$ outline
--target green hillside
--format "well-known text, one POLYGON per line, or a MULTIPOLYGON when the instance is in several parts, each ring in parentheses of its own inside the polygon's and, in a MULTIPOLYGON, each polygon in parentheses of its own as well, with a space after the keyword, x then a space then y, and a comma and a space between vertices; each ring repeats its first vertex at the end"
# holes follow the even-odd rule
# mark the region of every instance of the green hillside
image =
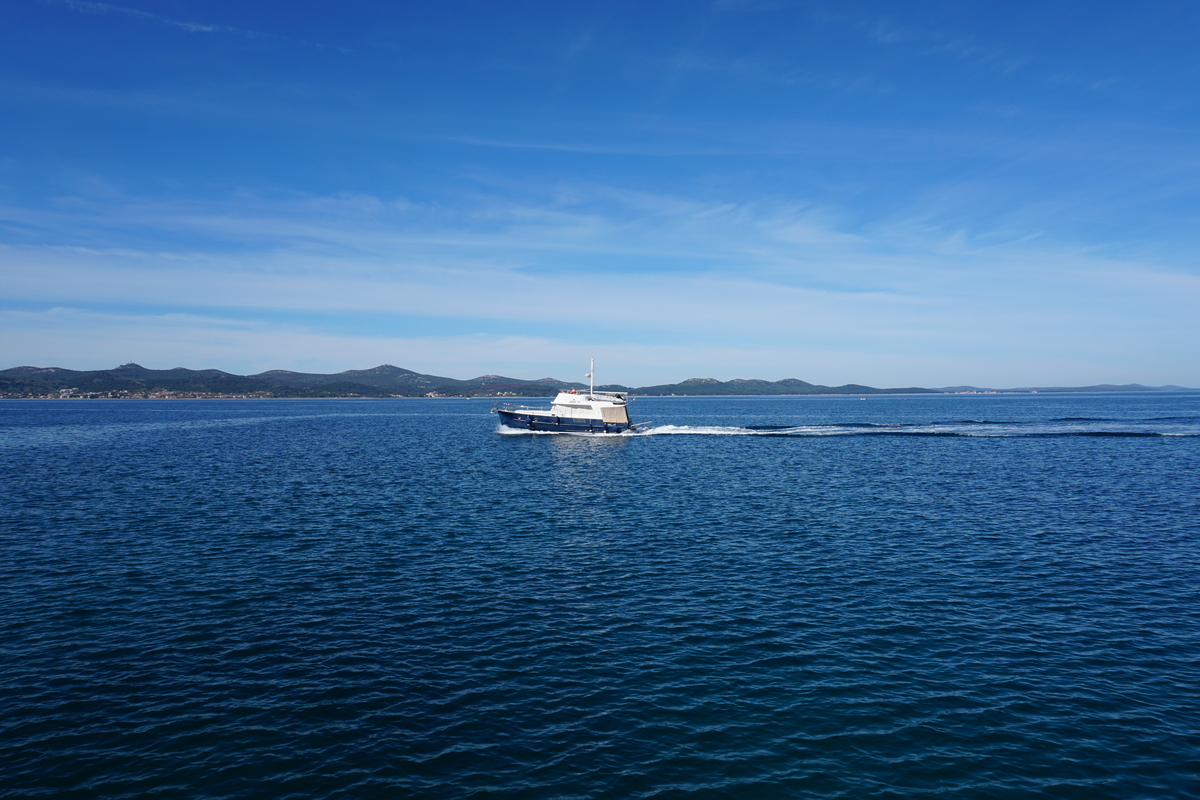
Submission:
MULTIPOLYGON (((108 370, 82 371, 24 366, 0 371, 0 398, 65 397, 252 397, 547 397, 567 388, 586 389, 586 385, 547 378, 529 380, 489 374, 466 380, 423 374, 390 365, 327 374, 272 370, 254 375, 241 376, 214 369, 196 370, 182 368, 155 370, 131 363, 108 370)), ((693 378, 674 384, 634 387, 612 384, 596 388, 645 396, 711 396, 837 394, 860 395, 930 393, 957 391, 994 391, 965 387, 934 389, 912 387, 883 389, 857 384, 823 386, 792 378, 772 382, 754 379, 717 380, 710 378, 693 378)), ((1028 388, 1000 391, 1182 391, 1182 387, 1152 387, 1130 384, 1082 387, 1028 388)))
POLYGON ((217 370, 154 370, 130 363, 110 370, 80 371, 59 368, 21 367, 0 371, 0 398, 62 396, 80 397, 207 396, 334 397, 424 397, 428 396, 487 397, 537 397, 555 393, 564 388, 586 388, 584 384, 563 382, 548 378, 532 381, 493 375, 464 380, 423 374, 389 365, 363 370, 350 370, 334 374, 304 373, 274 369, 257 375, 239 376, 217 370))

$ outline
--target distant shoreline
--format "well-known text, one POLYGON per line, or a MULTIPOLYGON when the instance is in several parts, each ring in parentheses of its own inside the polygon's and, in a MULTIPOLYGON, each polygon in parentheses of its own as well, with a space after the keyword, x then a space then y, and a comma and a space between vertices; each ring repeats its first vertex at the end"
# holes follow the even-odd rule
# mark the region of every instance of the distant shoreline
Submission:
MULTIPOLYGON (((546 378, 531 380, 489 375, 466 380, 423 374, 390 365, 326 374, 273 370, 245 377, 213 369, 201 370, 184 369, 154 370, 130 363, 108 370, 83 371, 26 366, 0 370, 0 399, 353 399, 452 398, 529 399, 550 397, 563 390, 587 390, 587 384, 546 378)), ((636 397, 732 397, 779 396, 980 395, 1054 393, 1113 393, 1197 391, 1179 386, 1150 387, 1137 384, 1072 387, 1023 387, 1003 389, 967 386, 933 388, 913 387, 878 388, 854 383, 832 387, 790 378, 772 382, 763 380, 694 378, 679 383, 637 387, 609 384, 595 387, 599 390, 623 392, 636 397)))
MULTIPOLYGON (((879 391, 871 395, 858 396, 850 393, 758 394, 735 395, 731 394, 710 394, 670 395, 629 393, 630 399, 673 399, 677 400, 700 399, 813 398, 840 398, 865 400, 869 398, 917 397, 1006 396, 1031 395, 1088 395, 1184 394, 1200 392, 1200 389, 1180 389, 1164 390, 1148 386, 1143 390, 1084 390, 1067 388, 1060 390, 999 390, 987 392, 945 392, 933 391, 912 393, 879 391)), ((99 400, 164 400, 168 401, 251 400, 297 401, 316 400, 349 401, 412 400, 464 400, 493 401, 505 398, 483 395, 441 395, 434 397, 424 396, 384 395, 293 395, 283 396, 261 395, 195 395, 181 396, 171 395, 100 397, 71 395, 67 396, 17 396, 0 394, 0 400, 74 401, 99 400)), ((520 400, 551 400, 555 395, 521 396, 520 400)))

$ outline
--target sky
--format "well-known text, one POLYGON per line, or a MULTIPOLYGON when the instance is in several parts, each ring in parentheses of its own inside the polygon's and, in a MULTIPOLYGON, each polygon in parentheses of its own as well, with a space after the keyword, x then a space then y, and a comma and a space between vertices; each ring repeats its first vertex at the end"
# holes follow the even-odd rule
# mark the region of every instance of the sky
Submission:
POLYGON ((0 5, 0 368, 25 365, 104 370, 131 361, 154 368, 335 372, 389 364, 441 376, 581 379, 595 357, 597 382, 642 386, 696 377, 798 379, 829 385, 1000 387, 1121 383, 1200 385, 1200 4, 1188 2, 715 2, 461 2, 149 0, 10 0, 0 5))

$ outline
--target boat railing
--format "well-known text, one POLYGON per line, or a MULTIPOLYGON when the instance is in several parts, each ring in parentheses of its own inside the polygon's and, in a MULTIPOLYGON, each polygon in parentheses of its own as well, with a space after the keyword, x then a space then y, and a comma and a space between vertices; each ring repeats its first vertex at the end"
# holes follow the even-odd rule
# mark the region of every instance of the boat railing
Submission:
MULTIPOLYGON (((597 391, 590 394, 582 393, 574 396, 583 402, 596 401, 604 401, 619 404, 628 404, 631 400, 627 394, 619 392, 605 392, 597 391)), ((535 408, 525 403, 510 401, 495 402, 490 409, 491 413, 499 411, 514 412, 521 411, 546 412, 546 408, 535 408)))
POLYGON ((498 411, 515 412, 521 412, 526 411, 538 413, 543 413, 548 409, 531 406, 527 403, 516 402, 512 401, 494 402, 489 412, 494 413, 498 411))

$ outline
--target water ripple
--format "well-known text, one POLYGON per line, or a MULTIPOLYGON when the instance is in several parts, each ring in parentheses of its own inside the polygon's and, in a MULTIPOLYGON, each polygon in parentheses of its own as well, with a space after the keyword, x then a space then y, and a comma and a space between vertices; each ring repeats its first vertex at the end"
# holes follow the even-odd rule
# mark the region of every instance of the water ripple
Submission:
MULTIPOLYGON (((1084 398, 1041 400, 910 399, 888 405, 788 399, 659 402, 653 413, 684 431, 737 430, 736 437, 641 434, 618 437, 496 436, 485 406, 468 401, 374 402, 325 415, 323 403, 258 403, 255 423, 194 425, 232 413, 219 402, 195 404, 139 429, 126 406, 100 406, 93 423, 129 425, 138 435, 79 437, 67 456, 2 462, 0 725, 5 796, 524 797, 1200 797, 1200 564, 1195 557, 1200 506, 1200 454, 1194 437, 1052 434, 1060 426, 1194 425, 1190 402, 1084 398), (895 435, 956 428, 1017 430, 1014 436, 895 435), (851 435, 795 435, 798 430, 855 430, 851 435)), ((49 427, 80 411, 33 404, 24 425, 49 427)))

